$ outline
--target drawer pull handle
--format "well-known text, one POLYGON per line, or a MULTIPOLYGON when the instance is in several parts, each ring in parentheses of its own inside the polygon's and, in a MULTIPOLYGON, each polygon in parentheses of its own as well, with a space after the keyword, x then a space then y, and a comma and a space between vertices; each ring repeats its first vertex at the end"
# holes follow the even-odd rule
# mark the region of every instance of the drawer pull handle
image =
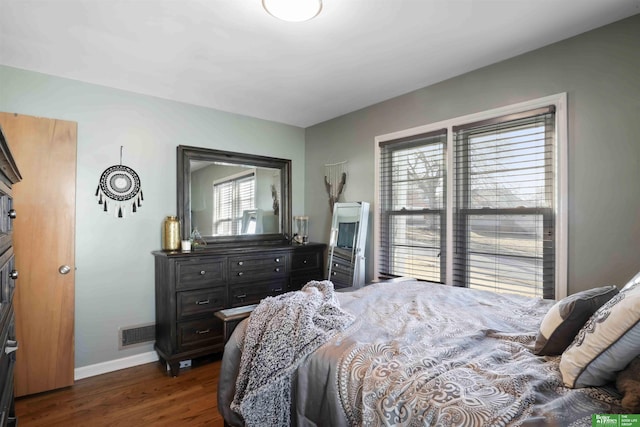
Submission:
POLYGON ((205 275, 206 273, 206 271, 202 270, 201 270, 199 274, 201 275, 205 275))
POLYGON ((8 212, 8 217, 12 219, 15 219, 17 217, 17 213, 16 213, 15 209, 10 209, 8 212))
POLYGON ((307 264, 309 262, 306 260, 307 259, 303 260, 303 264, 307 264))
POLYGON ((248 295, 244 294, 240 294, 242 295, 237 295, 236 298, 241 299, 247 298, 245 297, 248 295))
POLYGON ((340 264, 336 263, 335 262, 334 267, 339 267, 339 265, 340 264))
POLYGON ((196 334, 206 334, 210 332, 210 329, 205 329, 207 330, 196 330, 196 334))
POLYGON ((14 280, 16 280, 18 277, 18 271, 16 270, 12 270, 9 275, 10 278, 14 280))
POLYGON ((334 276, 337 275, 337 272, 333 271, 335 272, 332 272, 333 277, 334 276))
POLYGON ((242 266, 243 265, 243 261, 239 261, 237 264, 238 266, 242 266))
POLYGON ((283 289, 281 288, 276 288, 278 289, 274 289, 273 292, 282 292, 283 289))
POLYGON ((238 272, 237 275, 239 276, 243 276, 243 272, 238 272))
POLYGON ((277 267, 273 270, 276 272, 280 272, 280 268, 278 267, 277 267))
POLYGON ((275 260, 273 260, 277 263, 280 263, 280 258, 275 258, 275 260))
POLYGON ((208 299, 204 300, 200 300, 195 302, 197 305, 205 305, 210 303, 210 300, 208 299))

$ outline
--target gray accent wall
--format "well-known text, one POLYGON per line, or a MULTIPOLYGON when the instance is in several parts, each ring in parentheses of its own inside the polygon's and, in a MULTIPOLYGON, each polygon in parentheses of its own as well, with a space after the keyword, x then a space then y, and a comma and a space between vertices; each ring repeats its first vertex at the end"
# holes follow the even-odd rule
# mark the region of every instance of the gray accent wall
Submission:
MULTIPOLYGON (((330 213, 323 181, 325 164, 348 160, 348 176, 343 201, 366 201, 375 204, 374 183, 375 137, 393 132, 563 92, 568 94, 569 211, 568 274, 569 293, 607 284, 624 285, 640 268, 640 14, 629 18, 519 56, 464 74, 311 127, 306 129, 306 211, 310 217, 310 240, 328 242, 330 213)), ((370 230, 367 248, 367 280, 373 279, 372 234, 370 230)), ((410 61, 397 67, 411 67, 410 61)))
POLYGON ((0 111, 78 122, 76 205, 76 259, 69 262, 76 267, 75 352, 75 367, 83 367, 152 351, 152 344, 118 351, 118 331, 120 327, 155 322, 154 261, 150 251, 161 249, 161 224, 166 215, 176 215, 176 147, 182 144, 292 159, 293 215, 301 215, 304 211, 304 130, 300 128, 108 88, 16 69, 0 66, 0 111), (124 146, 123 163, 136 171, 140 177, 144 196, 143 205, 136 214, 122 219, 103 213, 94 196, 101 173, 108 167, 119 163, 120 146, 124 146))

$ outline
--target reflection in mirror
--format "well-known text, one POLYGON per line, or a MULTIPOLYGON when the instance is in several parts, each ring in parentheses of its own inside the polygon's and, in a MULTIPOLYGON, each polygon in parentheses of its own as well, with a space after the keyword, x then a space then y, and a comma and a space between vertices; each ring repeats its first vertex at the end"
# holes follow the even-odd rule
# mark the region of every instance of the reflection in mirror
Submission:
POLYGON ((365 202, 354 202, 350 203, 335 203, 334 208, 331 228, 328 279, 332 281, 336 287, 359 287, 364 285, 365 277, 365 243, 368 224, 369 204, 365 202))
POLYGON ((261 209, 252 209, 248 210, 244 210, 242 220, 242 234, 260 234, 264 232, 262 213, 261 209))
POLYGON ((192 228, 197 228, 201 234, 212 236, 230 236, 242 234, 260 234, 281 233, 279 217, 280 193, 277 189, 280 185, 280 173, 279 169, 227 164, 220 162, 191 161, 191 210, 192 228))
POLYGON ((290 234, 290 160, 192 147, 178 146, 178 212, 182 225, 182 236, 189 235, 196 229, 207 242, 258 242, 271 240, 276 241, 285 239, 285 234, 290 234))

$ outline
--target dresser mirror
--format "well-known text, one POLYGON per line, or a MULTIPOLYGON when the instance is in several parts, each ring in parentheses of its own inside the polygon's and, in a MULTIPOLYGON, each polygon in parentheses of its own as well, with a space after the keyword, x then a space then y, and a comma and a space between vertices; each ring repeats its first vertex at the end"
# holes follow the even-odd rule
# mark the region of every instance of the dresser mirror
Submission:
POLYGON ((364 285, 365 279, 365 247, 368 223, 369 207, 368 202, 346 202, 344 203, 335 203, 333 213, 330 237, 330 247, 328 267, 328 279, 332 281, 336 288, 351 287, 360 287, 364 285))
POLYGON ((180 145, 177 149, 177 210, 181 225, 181 235, 186 239, 196 230, 206 243, 276 243, 286 240, 291 231, 291 160, 180 145))

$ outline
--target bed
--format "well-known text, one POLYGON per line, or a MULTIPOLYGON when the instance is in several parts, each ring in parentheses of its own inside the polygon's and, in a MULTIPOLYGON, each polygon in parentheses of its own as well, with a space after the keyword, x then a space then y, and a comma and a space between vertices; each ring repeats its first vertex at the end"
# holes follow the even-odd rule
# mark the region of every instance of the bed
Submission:
MULTIPOLYGON (((280 398, 284 397, 285 407, 278 416, 287 418, 286 422, 275 421, 260 413, 245 424, 288 424, 301 426, 406 425, 464 426, 537 425, 572 426, 592 426, 592 414, 628 413, 620 405, 620 395, 611 381, 597 387, 568 388, 564 384, 560 369, 561 355, 541 356, 534 354, 541 323, 552 307, 557 306, 554 301, 454 287, 413 280, 379 282, 351 292, 326 291, 348 320, 324 342, 305 342, 294 357, 287 353, 294 335, 290 327, 304 316, 287 309, 294 319, 277 325, 285 342, 273 343, 275 335, 262 334, 252 343, 272 343, 271 355, 257 362, 259 366, 281 365, 266 373, 256 395, 262 396, 260 387, 268 387, 280 398)), ((242 321, 225 346, 218 392, 218 408, 228 425, 244 425, 243 418, 237 414, 236 385, 244 389, 248 384, 238 382, 238 378, 249 375, 241 365, 243 347, 247 352, 247 321, 242 321)), ((274 402, 257 400, 247 406, 271 411, 274 402)), ((336 315, 335 307, 330 307, 329 314, 336 315)))

